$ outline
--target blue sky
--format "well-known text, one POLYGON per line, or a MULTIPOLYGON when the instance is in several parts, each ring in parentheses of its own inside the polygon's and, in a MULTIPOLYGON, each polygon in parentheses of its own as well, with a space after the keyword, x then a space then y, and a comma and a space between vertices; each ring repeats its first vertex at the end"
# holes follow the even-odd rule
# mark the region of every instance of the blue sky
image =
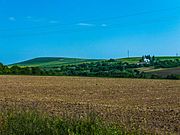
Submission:
POLYGON ((141 56, 145 54, 158 55, 175 55, 176 53, 180 53, 180 0, 148 0, 100 0, 0 0, 0 61, 6 64, 12 63, 36 57, 50 56, 63 57, 97 58, 114 58, 127 57, 127 51, 130 50, 130 56, 141 56))

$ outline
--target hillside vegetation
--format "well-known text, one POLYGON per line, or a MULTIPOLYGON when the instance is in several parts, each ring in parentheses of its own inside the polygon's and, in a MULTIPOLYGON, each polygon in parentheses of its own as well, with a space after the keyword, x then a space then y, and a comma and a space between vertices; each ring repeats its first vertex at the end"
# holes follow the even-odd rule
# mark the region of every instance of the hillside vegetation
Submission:
POLYGON ((11 67, 12 65, 21 66, 37 67, 50 67, 57 66, 68 65, 77 64, 86 63, 99 61, 101 60, 95 59, 88 59, 72 58, 68 58, 58 57, 60 58, 52 57, 39 57, 41 58, 37 58, 25 61, 18 63, 12 64, 11 67))
MULTIPOLYGON (((72 58, 55 57, 39 57, 41 58, 37 58, 21 62, 13 64, 11 66, 15 65, 17 66, 21 66, 38 67, 50 67, 59 66, 70 65, 86 63, 93 62, 103 61, 106 59, 88 59, 72 58)), ((127 63, 132 64, 138 63, 141 59, 141 57, 132 57, 128 58, 124 58, 116 59, 116 61, 127 62, 127 63)), ((175 57, 168 56, 164 57, 155 57, 162 61, 167 60, 172 60, 179 59, 180 61, 180 57, 175 57)), ((108 60, 107 58, 106 60, 108 60)))
MULTIPOLYGON (((126 63, 133 64, 138 63, 141 59, 141 57, 129 57, 131 58, 126 58, 116 59, 123 62, 128 62, 126 63)), ((178 59, 180 60, 180 57, 164 56, 158 56, 160 57, 155 57, 157 58, 161 61, 169 60, 173 60, 178 59)))
POLYGON ((107 77, 130 78, 141 78, 162 79, 160 78, 167 79, 178 79, 180 78, 179 69, 180 65, 180 61, 179 57, 152 57, 149 55, 138 58, 115 59, 103 60, 93 60, 65 58, 39 58, 23 62, 19 65, 25 65, 21 66, 14 65, 12 66, 6 66, 2 64, 0 64, 0 74, 7 75, 7 74, 12 75, 39 75, 72 76, 78 76, 101 77, 107 77), (163 70, 167 70, 167 72, 162 72, 163 70), (25 66, 26 65, 28 65, 30 66, 25 66))

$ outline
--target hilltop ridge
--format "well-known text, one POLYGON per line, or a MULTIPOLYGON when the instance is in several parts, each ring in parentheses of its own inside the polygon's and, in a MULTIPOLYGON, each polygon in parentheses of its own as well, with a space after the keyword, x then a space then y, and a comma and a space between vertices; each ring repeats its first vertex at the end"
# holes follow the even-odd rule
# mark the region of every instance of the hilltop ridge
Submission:
MULTIPOLYGON (((96 62, 106 60, 108 59, 91 59, 75 58, 59 57, 38 57, 36 58, 35 58, 28 60, 17 63, 11 64, 12 67, 12 65, 23 66, 40 67, 50 67, 57 66, 68 65, 79 64, 92 62, 96 62)), ((142 57, 132 57, 128 58, 117 58, 116 60, 124 62, 126 62, 130 63, 130 64, 139 62, 141 58, 142 57)), ((164 56, 160 56, 162 57, 157 57, 158 59, 163 61, 164 60, 172 60, 179 59, 180 61, 180 57, 164 56)))

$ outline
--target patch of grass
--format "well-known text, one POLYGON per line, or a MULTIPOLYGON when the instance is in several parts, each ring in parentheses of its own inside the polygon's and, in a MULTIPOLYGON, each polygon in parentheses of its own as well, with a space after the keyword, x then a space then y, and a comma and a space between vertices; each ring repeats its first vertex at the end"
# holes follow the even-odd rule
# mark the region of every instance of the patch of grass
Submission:
POLYGON ((120 128, 115 127, 117 126, 109 125, 105 124, 96 117, 97 116, 92 113, 86 117, 80 118, 82 117, 74 118, 61 118, 57 116, 52 116, 45 114, 40 113, 36 111, 15 111, 17 112, 11 111, 7 111, 9 112, 1 112, 0 115, 0 134, 3 135, 130 135, 130 134, 134 135, 138 134, 138 132, 134 132, 130 133, 120 128))
POLYGON ((130 58, 126 58, 118 59, 118 61, 125 62, 130 63, 128 64, 133 64, 138 63, 141 59, 141 57, 132 57, 130 58))
POLYGON ((140 71, 141 72, 147 72, 145 73, 154 72, 161 71, 169 69, 170 68, 157 68, 157 69, 153 67, 143 67, 139 68, 135 68, 135 69, 140 71))

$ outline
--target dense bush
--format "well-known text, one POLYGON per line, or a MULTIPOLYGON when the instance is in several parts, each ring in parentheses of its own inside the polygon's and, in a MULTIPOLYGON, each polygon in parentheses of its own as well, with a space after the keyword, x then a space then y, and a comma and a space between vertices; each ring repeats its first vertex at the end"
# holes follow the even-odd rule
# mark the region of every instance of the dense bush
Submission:
POLYGON ((176 60, 170 60, 160 61, 156 61, 154 64, 155 68, 169 68, 176 67, 180 66, 180 62, 177 58, 176 60))

